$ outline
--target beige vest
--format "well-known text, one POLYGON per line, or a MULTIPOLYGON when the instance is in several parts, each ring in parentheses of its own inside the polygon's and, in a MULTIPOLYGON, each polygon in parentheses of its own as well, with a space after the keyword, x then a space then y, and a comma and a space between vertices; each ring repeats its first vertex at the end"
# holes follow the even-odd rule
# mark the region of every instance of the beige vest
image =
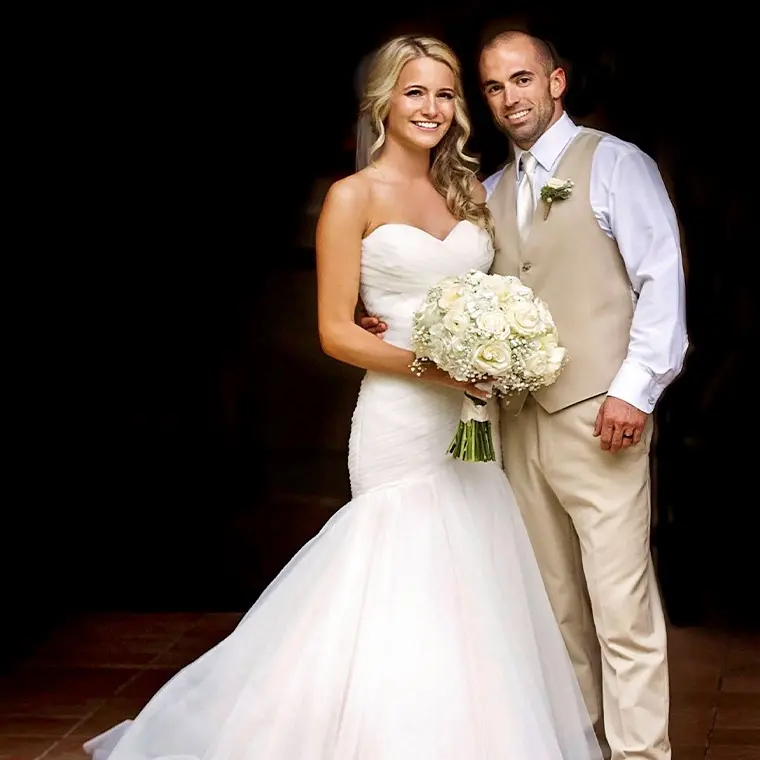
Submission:
MULTIPOLYGON (((634 306, 633 291, 617 244, 602 231, 590 205, 589 196, 592 159, 602 134, 583 128, 567 148, 555 172, 557 179, 572 179, 575 184, 570 198, 554 203, 546 220, 544 203, 539 198, 529 236, 521 243, 516 224, 516 178, 514 162, 506 168, 488 202, 494 219, 498 251, 492 269, 494 273, 517 276, 547 303, 556 323, 560 342, 568 351, 568 362, 555 384, 535 393, 535 399, 547 412, 552 413, 608 391, 627 354, 634 306)), ((519 411, 523 397, 510 404, 510 410, 519 411)))

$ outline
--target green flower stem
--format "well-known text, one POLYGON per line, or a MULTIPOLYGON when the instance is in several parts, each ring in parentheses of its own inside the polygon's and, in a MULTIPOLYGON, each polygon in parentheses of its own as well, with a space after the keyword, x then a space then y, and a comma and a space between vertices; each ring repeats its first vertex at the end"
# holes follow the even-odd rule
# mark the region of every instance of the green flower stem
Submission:
POLYGON ((495 461, 495 449, 492 436, 492 426, 490 422, 482 422, 471 420, 467 422, 460 422, 454 437, 447 453, 458 459, 469 462, 482 462, 495 461))

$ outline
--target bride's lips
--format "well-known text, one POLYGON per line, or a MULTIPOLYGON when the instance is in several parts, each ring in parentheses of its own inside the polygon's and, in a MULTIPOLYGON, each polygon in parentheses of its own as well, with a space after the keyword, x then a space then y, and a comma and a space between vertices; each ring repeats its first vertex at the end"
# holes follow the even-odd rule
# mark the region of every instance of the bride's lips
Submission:
POLYGON ((424 131, 433 132, 442 125, 437 122, 429 121, 412 121, 413 124, 418 128, 424 131))

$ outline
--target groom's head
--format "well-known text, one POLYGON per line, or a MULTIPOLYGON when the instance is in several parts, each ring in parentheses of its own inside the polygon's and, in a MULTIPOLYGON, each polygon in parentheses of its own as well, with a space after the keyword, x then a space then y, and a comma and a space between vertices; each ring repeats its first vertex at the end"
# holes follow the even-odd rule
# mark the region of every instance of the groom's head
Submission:
POLYGON ((522 149, 528 150, 549 127, 559 119, 563 112, 562 97, 566 88, 566 76, 550 46, 544 41, 520 31, 507 31, 499 34, 486 43, 481 52, 479 63, 481 85, 488 104, 496 123, 522 149))

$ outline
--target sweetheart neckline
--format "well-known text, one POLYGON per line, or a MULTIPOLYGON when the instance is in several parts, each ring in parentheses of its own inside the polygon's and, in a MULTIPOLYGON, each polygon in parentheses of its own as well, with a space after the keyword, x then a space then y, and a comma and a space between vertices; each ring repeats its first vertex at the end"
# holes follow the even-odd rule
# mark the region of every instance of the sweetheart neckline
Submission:
POLYGON ((418 226, 405 223, 390 222, 379 225, 366 236, 364 237, 362 242, 369 240, 377 231, 385 227, 403 227, 415 230, 425 235, 442 244, 446 243, 446 242, 456 230, 461 225, 468 222, 468 220, 460 220, 454 225, 444 238, 440 238, 418 226))

